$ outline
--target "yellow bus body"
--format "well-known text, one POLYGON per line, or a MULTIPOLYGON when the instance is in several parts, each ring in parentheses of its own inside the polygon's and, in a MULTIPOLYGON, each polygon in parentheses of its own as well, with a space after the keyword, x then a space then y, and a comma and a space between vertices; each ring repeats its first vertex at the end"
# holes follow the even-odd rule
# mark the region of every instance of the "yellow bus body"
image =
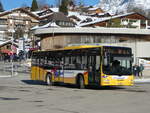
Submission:
MULTIPOLYGON (((97 85, 102 86, 131 86, 135 83, 133 83, 134 79, 134 76, 132 75, 126 75, 122 76, 114 75, 107 75, 105 74, 101 71, 101 73, 99 76, 100 78, 99 84, 97 85)), ((51 73, 51 70, 45 69, 41 67, 36 66, 32 66, 31 69, 31 80, 35 80, 46 81, 46 79, 45 79, 47 74, 50 73, 52 76, 52 82, 60 82, 65 83, 76 84, 76 77, 77 75, 73 77, 57 77, 53 74, 55 73, 51 73)), ((103 46, 95 46, 91 45, 87 45, 85 46, 76 46, 63 48, 62 50, 77 49, 86 48, 90 48, 101 47, 103 46)), ((85 85, 89 85, 88 76, 88 72, 84 71, 82 74, 84 78, 84 83, 85 85)), ((102 71, 102 65, 101 65, 101 69, 102 71)), ((59 50, 61 50, 60 48, 59 50)))
MULTIPOLYGON (((134 77, 133 75, 129 75, 121 76, 120 77, 117 75, 108 75, 103 74, 99 75, 101 79, 99 85, 102 86, 131 86, 134 84, 133 80, 134 82, 134 77)), ((33 68, 32 66, 31 73, 31 80, 38 80, 46 82, 45 81, 46 76, 49 72, 48 71, 38 67, 34 66, 33 68), (39 73, 36 71, 39 70, 39 73)), ((59 82, 72 84, 76 84, 76 77, 55 77, 54 73, 53 75, 52 73, 52 82, 59 82)), ((88 73, 83 73, 84 80, 84 84, 87 85, 89 85, 88 80, 88 73)))

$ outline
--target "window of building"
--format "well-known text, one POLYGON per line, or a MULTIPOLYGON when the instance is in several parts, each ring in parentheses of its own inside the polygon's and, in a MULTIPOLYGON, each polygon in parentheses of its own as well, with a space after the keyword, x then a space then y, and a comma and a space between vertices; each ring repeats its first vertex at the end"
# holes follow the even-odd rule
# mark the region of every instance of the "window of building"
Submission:
POLYGON ((7 20, 5 19, 0 19, 0 24, 2 25, 7 24, 7 20))

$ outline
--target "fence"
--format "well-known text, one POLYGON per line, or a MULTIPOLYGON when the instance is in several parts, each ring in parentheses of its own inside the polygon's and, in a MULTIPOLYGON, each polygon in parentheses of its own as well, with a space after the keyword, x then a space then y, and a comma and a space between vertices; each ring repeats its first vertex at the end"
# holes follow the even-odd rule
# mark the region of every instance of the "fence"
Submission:
POLYGON ((5 61, 0 61, 0 77, 9 77, 16 76, 21 73, 31 74, 30 73, 30 61, 26 60, 27 61, 16 62, 12 62, 14 63, 7 61, 3 62, 5 61))

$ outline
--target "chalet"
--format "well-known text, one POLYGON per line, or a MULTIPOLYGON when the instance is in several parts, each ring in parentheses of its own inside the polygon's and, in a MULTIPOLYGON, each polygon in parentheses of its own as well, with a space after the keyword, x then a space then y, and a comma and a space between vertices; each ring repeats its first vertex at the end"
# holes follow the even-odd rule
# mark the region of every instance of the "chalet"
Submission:
POLYGON ((25 8, 15 8, 17 9, 13 9, 9 11, 1 12, 0 15, 0 40, 2 40, 2 41, 11 39, 12 35, 12 29, 14 32, 14 38, 16 39, 22 37, 29 38, 30 32, 30 28, 39 24, 39 17, 36 15, 32 13, 28 10, 25 8))
POLYGON ((150 19, 138 13, 132 12, 130 13, 119 15, 109 17, 101 18, 100 18, 94 21, 88 23, 84 23, 79 25, 81 27, 112 27, 127 28, 137 28, 144 29, 148 28, 149 25, 150 27, 150 19))
POLYGON ((7 41, 6 41, 0 44, 0 54, 6 54, 17 53, 17 51, 18 45, 15 43, 14 42, 12 47, 12 42, 13 41, 9 40, 7 41))
POLYGON ((97 7, 93 7, 88 9, 88 14, 97 14, 104 13, 104 12, 101 8, 97 7))

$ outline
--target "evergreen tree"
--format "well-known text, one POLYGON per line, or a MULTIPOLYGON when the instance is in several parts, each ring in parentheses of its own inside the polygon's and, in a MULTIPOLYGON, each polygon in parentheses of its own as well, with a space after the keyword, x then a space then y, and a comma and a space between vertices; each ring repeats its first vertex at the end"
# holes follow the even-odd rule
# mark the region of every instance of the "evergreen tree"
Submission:
POLYGON ((0 12, 3 12, 4 11, 3 6, 0 0, 0 12))
POLYGON ((59 11, 65 14, 66 15, 68 15, 68 5, 69 1, 67 0, 62 0, 61 3, 61 5, 59 7, 59 11))
POLYGON ((38 5, 36 0, 33 0, 32 2, 31 11, 35 11, 38 10, 38 5))

